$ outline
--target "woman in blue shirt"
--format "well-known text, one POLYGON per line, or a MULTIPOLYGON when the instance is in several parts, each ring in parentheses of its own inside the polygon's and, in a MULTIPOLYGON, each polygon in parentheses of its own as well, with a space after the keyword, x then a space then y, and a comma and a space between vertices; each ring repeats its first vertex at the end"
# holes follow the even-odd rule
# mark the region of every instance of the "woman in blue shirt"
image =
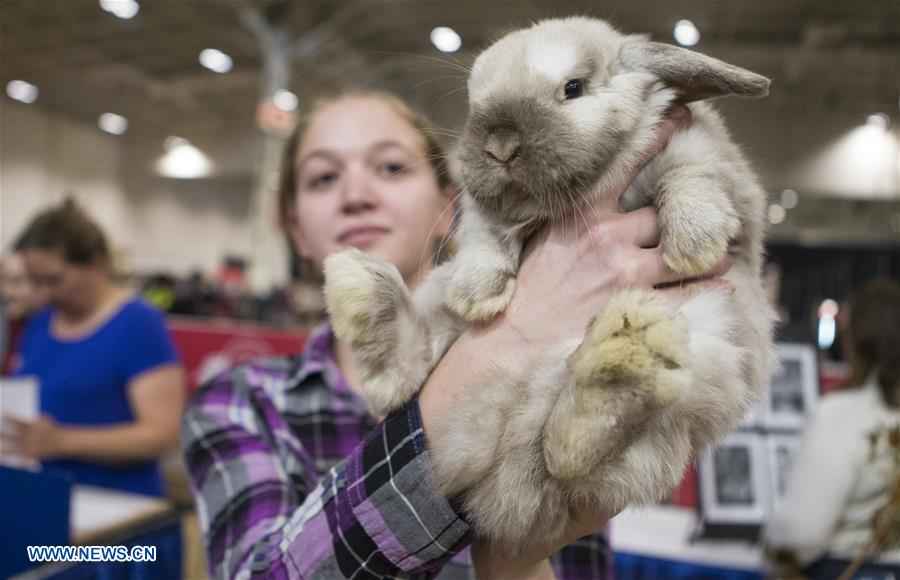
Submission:
POLYGON ((40 460, 45 471, 71 477, 75 482, 153 495, 164 494, 156 459, 178 444, 179 423, 185 394, 185 376, 160 313, 114 282, 111 273, 110 253, 103 231, 70 199, 60 206, 41 213, 28 226, 17 243, 33 281, 48 291, 51 304, 31 320, 22 340, 16 375, 32 375, 39 379, 41 417, 35 421, 4 420, 10 427, 2 436, 21 455, 40 460))

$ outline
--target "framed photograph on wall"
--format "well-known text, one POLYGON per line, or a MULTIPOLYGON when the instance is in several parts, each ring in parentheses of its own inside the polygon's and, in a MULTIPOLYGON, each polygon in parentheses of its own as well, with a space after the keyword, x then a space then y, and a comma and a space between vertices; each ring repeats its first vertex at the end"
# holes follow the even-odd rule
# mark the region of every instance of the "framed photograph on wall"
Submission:
POLYGON ((774 372, 765 397, 765 426, 770 429, 801 430, 804 426, 808 415, 816 404, 819 392, 817 374, 815 349, 811 345, 796 343, 776 343, 775 348, 779 363, 774 372))
POLYGON ((765 519, 769 506, 770 483, 768 476, 768 462, 764 436, 756 433, 736 432, 726 437, 718 447, 704 455, 700 462, 700 505, 703 521, 707 524, 739 524, 760 525, 765 519))
POLYGON ((786 488, 787 479, 790 472, 791 464, 794 453, 800 442, 800 435, 779 435, 769 435, 766 442, 769 478, 770 478, 770 494, 773 504, 773 509, 777 509, 786 488))

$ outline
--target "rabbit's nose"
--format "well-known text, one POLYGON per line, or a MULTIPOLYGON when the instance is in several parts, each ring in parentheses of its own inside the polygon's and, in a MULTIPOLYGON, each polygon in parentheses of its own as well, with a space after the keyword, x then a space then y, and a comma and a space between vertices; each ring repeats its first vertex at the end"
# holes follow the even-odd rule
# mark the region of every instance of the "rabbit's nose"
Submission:
POLYGON ((491 133, 488 138, 484 147, 484 151, 493 158, 502 163, 507 163, 514 159, 518 153, 520 144, 520 138, 518 132, 509 130, 499 130, 491 133))

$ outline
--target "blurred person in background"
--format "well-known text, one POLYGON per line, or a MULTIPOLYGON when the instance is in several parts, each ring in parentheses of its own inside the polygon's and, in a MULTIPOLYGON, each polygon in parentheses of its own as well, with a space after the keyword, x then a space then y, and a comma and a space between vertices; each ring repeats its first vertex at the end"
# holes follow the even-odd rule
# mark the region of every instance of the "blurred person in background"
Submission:
MULTIPOLYGON (((612 215, 627 181, 609 195, 606 219, 592 225, 608 242, 593 248, 592 235, 572 235, 572 224, 548 228, 525 255, 512 304, 498 322, 463 334, 441 362, 418 397, 384 420, 371 416, 363 399, 349 346, 335 338, 327 321, 311 334, 300 356, 256 361, 236 368, 201 387, 190 400, 183 424, 183 452, 191 477, 213 577, 228 578, 253 573, 273 577, 325 578, 414 574, 471 577, 473 565, 481 577, 522 579, 553 576, 548 556, 563 577, 611 577, 611 551, 601 529, 610 515, 593 507, 573 508, 575 518, 563 541, 547 539, 544 548, 512 558, 477 540, 454 500, 440 497, 430 479, 426 436, 432 421, 449 407, 450 400, 480 386, 477 372, 495 364, 528 369, 553 337, 580 332, 613 293, 627 284, 647 288, 681 279, 665 267, 658 250, 641 247, 658 235, 654 209, 612 215), (615 260, 628 261, 635 278, 626 280, 622 268, 605 267, 615 260)), ((453 224, 455 188, 447 175, 446 161, 430 125, 396 97, 380 93, 352 93, 329 98, 308 109, 285 150, 280 193, 281 215, 292 246, 319 276, 326 256, 352 246, 394 264, 411 288, 433 268, 433 257, 453 224)), ((684 108, 679 120, 663 122, 655 152, 688 116, 684 108)), ((679 297, 687 290, 667 290, 679 297)))
MULTIPOLYGON (((881 429, 900 429, 900 285, 896 281, 878 280, 869 283, 851 296, 843 344, 851 371, 846 387, 825 396, 813 413, 793 458, 783 504, 773 515, 766 530, 767 543, 774 559, 789 574, 802 571, 811 578, 838 578, 855 558, 868 551, 873 537, 873 514, 888 503, 890 496, 900 497, 900 475, 888 449, 878 448, 874 454, 870 446, 871 434, 881 429)), ((900 579, 900 546, 874 553, 857 573, 881 579, 890 573, 900 579)))
POLYGON ((41 418, 28 422, 4 416, 4 446, 9 445, 21 455, 39 460, 45 472, 60 474, 80 483, 158 496, 164 495, 157 459, 178 444, 178 424, 186 391, 185 375, 159 312, 113 280, 110 251, 103 231, 70 199, 35 216, 17 242, 33 282, 48 293, 49 306, 35 315, 21 340, 19 363, 13 374, 35 376, 39 381, 41 418))
POLYGON ((151 277, 146 283, 142 292, 142 297, 145 301, 154 306, 163 312, 170 312, 174 304, 176 297, 176 283, 175 279, 172 275, 165 273, 160 273, 151 277))
POLYGON ((2 335, 0 335, 0 353, 2 353, 2 367, 0 367, 0 375, 7 376, 10 372, 15 362, 14 358, 26 326, 31 317, 43 306, 47 299, 46 293, 43 288, 33 285, 27 272, 23 255, 16 249, 0 258, 0 311, 2 311, 2 335))
POLYGON ((190 274, 188 278, 176 286, 174 301, 169 312, 173 314, 189 316, 211 316, 215 299, 215 293, 205 278, 202 272, 194 269, 190 274))

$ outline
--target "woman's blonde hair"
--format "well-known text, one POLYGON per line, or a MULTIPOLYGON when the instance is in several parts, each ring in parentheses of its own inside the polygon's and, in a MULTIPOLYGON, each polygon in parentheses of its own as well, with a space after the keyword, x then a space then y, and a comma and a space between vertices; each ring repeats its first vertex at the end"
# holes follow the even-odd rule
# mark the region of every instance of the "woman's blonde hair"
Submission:
MULTIPOLYGON (((448 195, 454 186, 449 173, 444 147, 436 135, 436 127, 424 116, 395 95, 384 91, 351 89, 334 96, 316 99, 308 109, 301 115, 295 128, 285 145, 282 158, 278 199, 279 219, 293 256, 294 250, 289 231, 296 208, 297 184, 296 164, 299 147, 315 115, 327 106, 344 99, 373 99, 386 105, 424 138, 426 157, 433 170, 441 193, 448 195)), ((298 277, 310 282, 318 282, 320 275, 318 268, 309 261, 299 256, 295 256, 298 266, 298 277)), ((446 241, 442 241, 436 249, 441 251, 442 256, 434 256, 438 262, 450 249, 446 241)))

